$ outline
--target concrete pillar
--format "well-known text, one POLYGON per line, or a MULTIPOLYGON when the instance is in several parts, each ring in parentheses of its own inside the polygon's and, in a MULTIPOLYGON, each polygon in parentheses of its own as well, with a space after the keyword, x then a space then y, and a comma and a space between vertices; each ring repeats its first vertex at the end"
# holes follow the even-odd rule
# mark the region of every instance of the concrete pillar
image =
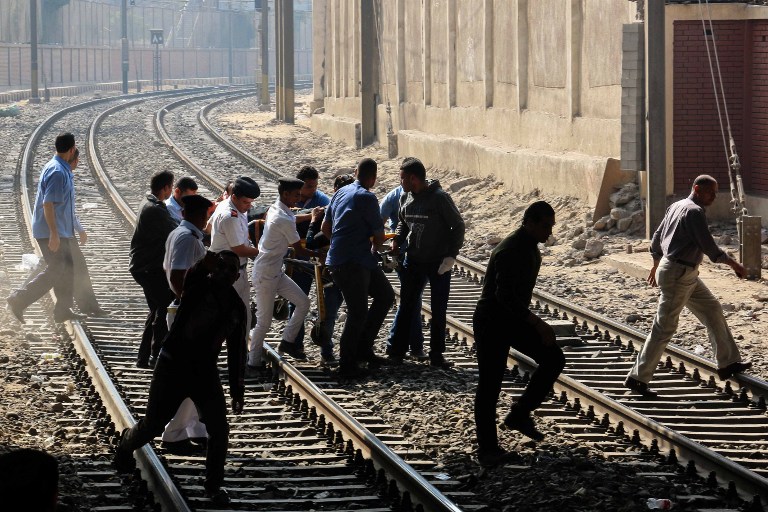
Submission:
POLYGON ((340 4, 341 0, 332 0, 332 30, 333 52, 333 62, 332 85, 331 89, 333 97, 337 98, 341 97, 341 90, 340 86, 341 78, 341 53, 343 47, 341 43, 340 30, 341 23, 340 14, 340 4))
POLYGON ((446 42, 447 50, 448 71, 447 84, 448 105, 452 107, 456 105, 457 67, 456 33, 457 31, 457 11, 456 0, 447 0, 448 41, 446 42))
POLYGON ((529 42, 528 15, 528 0, 518 0, 517 5, 517 72, 517 79, 518 103, 517 107, 519 113, 527 109, 528 93, 528 64, 529 42))
POLYGON ((423 2, 422 27, 422 45, 424 57, 423 62, 423 97, 425 106, 431 105, 432 81, 431 52, 431 2, 423 2))
POLYGON ((29 101, 31 103, 40 103, 38 85, 38 43, 37 26, 38 22, 37 17, 37 0, 30 0, 30 27, 31 49, 31 91, 29 101))
POLYGON ((374 143, 376 127, 376 94, 378 90, 378 50, 376 42, 376 36, 375 11, 374 0, 361 0, 359 14, 359 31, 355 31, 359 34, 360 48, 356 53, 364 58, 358 58, 360 66, 360 86, 361 110, 360 114, 361 126, 361 147, 374 143))
POLYGON ((493 18, 494 0, 484 0, 483 8, 484 12, 484 85, 485 95, 484 104, 486 108, 493 107, 495 78, 494 73, 494 41, 493 18))
POLYGON ((397 104, 403 103, 406 99, 406 90, 405 57, 406 51, 405 47, 404 14, 406 0, 397 0, 396 26, 397 28, 396 51, 397 55, 396 78, 397 104))
POLYGON ((261 31, 261 75, 260 110, 270 110, 269 73, 269 0, 262 0, 260 25, 261 31))
POLYGON ((287 123, 293 123, 295 118, 294 111, 294 49, 293 38, 294 34, 293 25, 293 0, 276 0, 275 7, 277 48, 276 71, 276 118, 287 123))
POLYGON ((581 0, 570 0, 570 4, 567 14, 567 32, 566 39, 569 45, 567 80, 569 109, 569 113, 572 118, 580 115, 581 103, 581 83, 583 32, 583 5, 581 0))
POLYGON ((666 209, 666 149, 665 96, 665 0, 649 0, 646 7, 645 26, 646 84, 647 140, 646 161, 648 165, 647 172, 647 193, 646 236, 650 239, 662 220, 666 209))
POLYGON ((326 43, 327 31, 327 8, 328 10, 327 0, 313 0, 312 7, 312 26, 313 32, 312 36, 313 60, 313 100, 310 105, 310 111, 313 112, 317 109, 323 107, 326 94, 326 88, 329 77, 326 76, 327 68, 326 69, 327 47, 326 43))

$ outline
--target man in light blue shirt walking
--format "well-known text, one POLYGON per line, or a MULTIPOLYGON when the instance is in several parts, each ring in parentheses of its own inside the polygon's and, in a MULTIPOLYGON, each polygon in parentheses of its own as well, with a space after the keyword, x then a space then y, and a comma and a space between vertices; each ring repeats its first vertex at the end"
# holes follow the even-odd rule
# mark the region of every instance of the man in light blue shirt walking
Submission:
POLYGON ((47 264, 46 268, 31 281, 8 297, 8 308, 19 321, 24 323, 23 313, 27 307, 38 300, 53 287, 56 297, 56 304, 54 310, 54 321, 59 322, 86 318, 71 311, 73 300, 73 266, 72 247, 75 242, 75 231, 79 234, 81 245, 86 242, 87 236, 75 212, 75 196, 73 176, 69 161, 73 158, 76 148, 74 135, 70 133, 61 133, 55 140, 56 154, 43 168, 38 185, 33 214, 33 235, 47 264))

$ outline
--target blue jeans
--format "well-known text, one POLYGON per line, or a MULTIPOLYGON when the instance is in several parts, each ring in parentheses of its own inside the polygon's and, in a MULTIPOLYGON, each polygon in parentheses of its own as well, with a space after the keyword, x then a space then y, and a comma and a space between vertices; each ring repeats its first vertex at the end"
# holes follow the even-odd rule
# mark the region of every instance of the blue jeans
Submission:
POLYGON ((450 288, 451 272, 437 273, 441 261, 426 263, 409 261, 406 257, 401 274, 401 302, 395 317, 396 328, 391 340, 390 354, 401 357, 405 355, 411 340, 415 315, 420 313, 422 292, 429 281, 431 292, 430 302, 432 317, 430 335, 430 346, 429 355, 432 360, 439 359, 445 351, 445 344, 446 314, 450 288))
MULTIPOLYGON (((418 299, 418 303, 414 310, 414 315, 412 321, 409 342, 410 349, 412 353, 422 351, 424 344, 424 338, 422 329, 421 316, 422 297, 420 295, 418 299)), ((392 345, 392 340, 394 337, 397 326, 397 313, 391 325, 391 326, 387 343, 387 351, 390 352, 392 345)), ((401 274, 402 272, 399 267, 395 269, 402 286, 402 279, 401 274)))
POLYGON ((352 262, 331 267, 331 272, 334 282, 340 290, 347 305, 347 316, 340 340, 340 370, 353 370, 359 361, 365 361, 374 356, 373 345, 379 330, 385 319, 388 311, 394 302, 394 291, 380 267, 369 269, 352 262), (371 307, 367 307, 369 295, 373 299, 371 307))
POLYGON ((321 355, 325 358, 333 357, 333 350, 334 346, 333 339, 333 335, 336 321, 338 316, 338 312, 344 299, 338 286, 334 284, 324 288, 324 295, 326 312, 325 316, 324 327, 330 335, 328 336, 329 342, 320 347, 321 355))

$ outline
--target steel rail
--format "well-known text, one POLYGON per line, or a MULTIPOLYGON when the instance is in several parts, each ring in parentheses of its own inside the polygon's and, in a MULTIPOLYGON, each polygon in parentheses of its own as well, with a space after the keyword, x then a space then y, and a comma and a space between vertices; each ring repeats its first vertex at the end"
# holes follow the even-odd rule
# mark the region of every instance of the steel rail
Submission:
MULTIPOLYGON (((85 359, 88 372, 101 398, 108 413, 117 427, 122 429, 133 425, 135 420, 115 387, 104 366, 79 321, 67 321, 67 330, 73 338, 73 343, 79 355, 85 359)), ((149 488, 154 494, 163 510, 170 511, 186 512, 191 510, 176 486, 171 479, 160 460, 150 446, 146 445, 135 453, 138 467, 149 488)), ((22 199, 22 211, 30 240, 34 239, 32 231, 32 206, 29 200, 29 185, 27 177, 33 170, 34 148, 39 144, 43 134, 57 121, 72 112, 116 100, 113 98, 105 98, 82 103, 63 109, 45 119, 33 132, 23 150, 21 160, 19 176, 22 199)), ((154 92, 141 95, 145 98, 163 94, 154 92)), ((39 247, 34 247, 38 256, 42 256, 39 247)))

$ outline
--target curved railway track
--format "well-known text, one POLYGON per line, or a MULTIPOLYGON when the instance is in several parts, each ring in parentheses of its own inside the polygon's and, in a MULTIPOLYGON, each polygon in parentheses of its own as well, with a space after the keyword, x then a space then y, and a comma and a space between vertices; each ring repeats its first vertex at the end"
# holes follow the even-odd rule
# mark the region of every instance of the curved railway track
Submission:
MULTIPOLYGON (((321 385, 312 382, 270 349, 274 372, 282 377, 277 385, 272 371, 250 377, 247 382, 246 409, 242 415, 230 417, 231 435, 226 485, 233 493, 233 509, 281 509, 312 506, 327 509, 364 508, 368 510, 416 509, 439 510, 460 510, 448 497, 457 483, 436 478, 429 470, 434 464, 398 436, 386 433, 388 426, 323 375, 316 376, 321 385), (408 454, 408 465, 398 454, 408 454), (441 493, 427 478, 440 485, 441 493), (424 477, 412 468, 420 468, 424 477)), ((130 229, 113 229, 120 225, 130 228, 133 215, 129 200, 123 199, 123 207, 100 208, 99 220, 90 237, 89 252, 111 256, 110 276, 93 273, 101 300, 108 295, 102 287, 122 296, 105 305, 111 317, 69 323, 68 328, 99 392, 110 418, 118 428, 131 425, 134 414, 143 415, 150 372, 133 367, 139 330, 145 307, 139 291, 125 271, 130 229)), ((199 480, 203 470, 202 457, 179 457, 158 451, 163 457, 162 462, 150 447, 145 447, 138 456, 142 473, 166 510, 186 510, 188 506, 208 510, 211 504, 204 498, 199 480)), ((132 106, 126 103, 97 117, 90 128, 87 146, 89 166, 107 191, 114 194, 117 188, 102 168, 97 135, 104 119, 132 106)), ((66 112, 47 119, 30 139, 23 164, 22 181, 28 180, 40 162, 33 162, 31 148, 38 144, 43 133, 53 128, 66 112)), ((94 184, 78 185, 78 195, 88 197, 99 193, 94 184)), ((30 183, 25 188, 25 211, 29 214, 30 183)), ((470 508, 474 507, 464 493, 454 492, 470 508)))

